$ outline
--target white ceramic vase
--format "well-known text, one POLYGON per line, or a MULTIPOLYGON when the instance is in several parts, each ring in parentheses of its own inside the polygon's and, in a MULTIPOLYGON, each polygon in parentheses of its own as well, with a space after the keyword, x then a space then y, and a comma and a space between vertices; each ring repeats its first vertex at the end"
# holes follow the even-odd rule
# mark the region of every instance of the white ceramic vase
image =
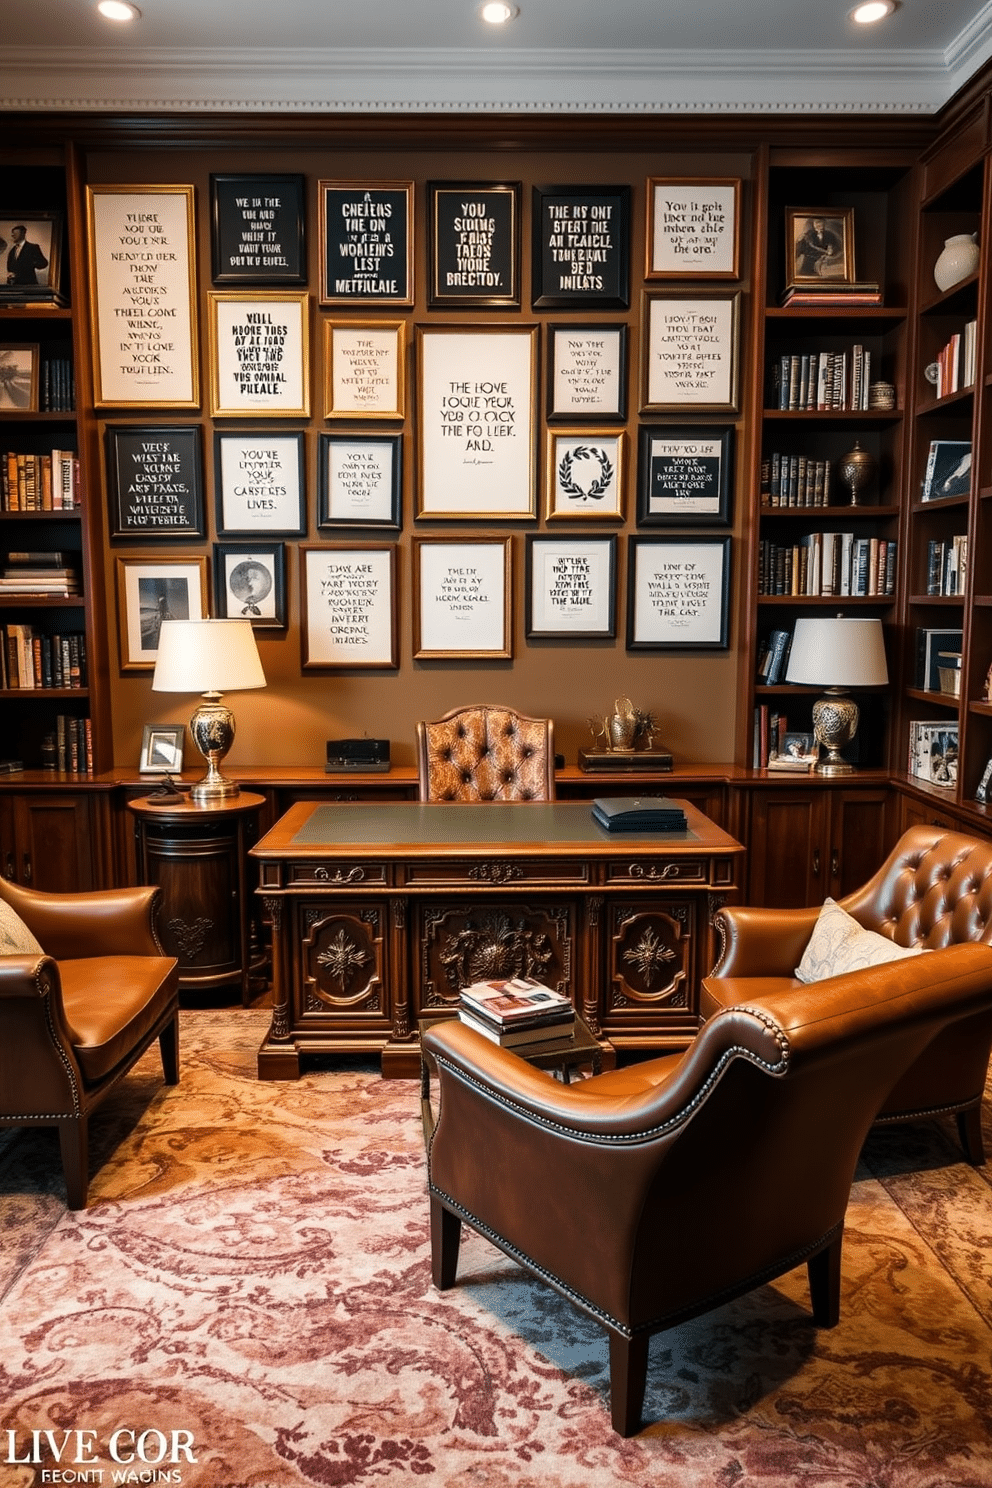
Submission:
POLYGON ((939 289, 945 291, 966 278, 977 269, 981 250, 975 240, 976 235, 972 233, 951 236, 945 241, 945 245, 934 266, 934 277, 939 289))

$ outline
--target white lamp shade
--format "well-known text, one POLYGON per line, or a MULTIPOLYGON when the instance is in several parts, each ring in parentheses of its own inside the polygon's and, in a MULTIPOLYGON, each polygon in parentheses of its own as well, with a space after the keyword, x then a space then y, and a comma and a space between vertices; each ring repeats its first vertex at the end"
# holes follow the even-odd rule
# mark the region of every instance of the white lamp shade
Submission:
POLYGON ((266 684, 251 623, 245 619, 192 619, 162 621, 152 689, 165 692, 192 693, 238 691, 262 687, 266 684))
POLYGON ((885 685, 888 681, 882 624, 878 618, 817 617, 796 620, 785 681, 793 683, 846 688, 885 685))

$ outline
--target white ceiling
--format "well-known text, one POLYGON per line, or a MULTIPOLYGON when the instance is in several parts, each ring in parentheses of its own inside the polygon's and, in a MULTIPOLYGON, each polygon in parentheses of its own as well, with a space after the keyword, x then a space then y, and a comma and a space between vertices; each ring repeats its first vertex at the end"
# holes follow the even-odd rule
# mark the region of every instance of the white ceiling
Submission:
POLYGON ((479 19, 480 0, 356 0, 138 0, 142 18, 128 25, 107 23, 96 13, 96 0, 0 0, 0 107, 11 109, 84 109, 350 111, 702 112, 932 113, 943 105, 992 54, 992 0, 902 0, 892 18, 873 28, 856 27, 847 16, 850 0, 522 0, 519 17, 500 29, 479 19))

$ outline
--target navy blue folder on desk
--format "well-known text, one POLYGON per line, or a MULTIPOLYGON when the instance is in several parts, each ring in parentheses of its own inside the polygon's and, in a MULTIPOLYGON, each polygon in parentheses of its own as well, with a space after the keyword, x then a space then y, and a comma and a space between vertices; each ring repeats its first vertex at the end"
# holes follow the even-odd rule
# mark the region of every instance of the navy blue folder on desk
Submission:
POLYGON ((674 801, 666 797, 643 797, 633 798, 628 797, 598 798, 593 802, 592 813, 594 820, 608 831, 622 832, 639 831, 686 831, 687 825, 685 813, 674 801))

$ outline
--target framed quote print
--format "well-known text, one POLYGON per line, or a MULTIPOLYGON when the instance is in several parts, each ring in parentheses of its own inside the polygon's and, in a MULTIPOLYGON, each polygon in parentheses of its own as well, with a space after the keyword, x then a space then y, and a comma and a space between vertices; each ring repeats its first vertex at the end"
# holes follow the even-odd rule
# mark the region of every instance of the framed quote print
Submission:
POLYGON ((320 238, 320 278, 319 301, 322 306, 368 305, 375 304, 405 306, 414 304, 413 254, 414 223, 412 182, 347 182, 323 180, 318 183, 320 238))
POLYGON ((712 426, 676 427, 665 425, 641 425, 639 432, 637 510, 638 525, 729 525, 731 518, 731 459, 733 428, 712 426))
POLYGON ((301 618, 302 664, 304 671, 354 669, 392 669, 398 666, 397 636, 398 630, 395 597, 396 549, 392 544, 301 546, 301 618))
POLYGON ((729 586, 731 543, 730 537, 663 538, 632 536, 628 546, 627 649, 632 650, 675 649, 727 649, 729 642, 729 586))
POLYGON ((324 417, 328 419, 403 419, 405 412, 406 323, 402 321, 346 321, 325 320, 324 417))
POLYGON ((627 326, 618 324, 554 325, 548 326, 546 409, 547 422, 624 421, 627 413, 627 326))
POLYGON ((428 183, 429 251, 429 302, 432 308, 515 307, 520 304, 519 281, 519 217, 520 183, 500 184, 445 182, 428 183))
POLYGON ((586 430, 570 431, 551 429, 547 435, 546 479, 547 483, 546 517, 548 521, 567 519, 590 519, 602 521, 618 521, 623 519, 624 459, 626 432, 616 430, 586 430))
POLYGON ((121 672, 153 670, 157 656, 161 626, 164 620, 207 618, 207 560, 205 556, 182 558, 163 558, 154 554, 116 556, 115 562, 121 672))
POLYGON ((198 409, 200 401, 196 325, 195 196, 193 185, 135 186, 93 185, 86 187, 91 311, 94 324, 94 402, 96 407, 198 409))
POLYGON ((498 538, 414 538, 413 543, 414 581, 414 657, 418 659, 463 658, 482 660, 512 658, 511 605, 511 537, 498 538))
POLYGON ((304 437, 301 432, 287 433, 280 431, 214 432, 214 458, 218 532, 222 534, 261 534, 291 536, 304 535, 306 528, 304 470, 304 437))
POLYGON ((199 425, 123 425, 106 427, 106 468, 110 507, 110 529, 112 538, 193 538, 206 536, 203 490, 202 432, 199 425))
POLYGON ((629 304, 629 247, 630 187, 614 185, 603 186, 544 185, 534 187, 532 214, 533 252, 532 275, 532 308, 598 307, 603 308, 627 308, 629 304))
POLYGON ((239 417, 252 416, 298 418, 309 416, 309 298, 306 292, 232 292, 214 291, 209 294, 210 413, 215 417, 239 417))
POLYGON ((647 279, 680 278, 739 278, 739 229, 741 180, 736 178, 693 178, 648 178, 647 261, 645 275, 647 279))
POLYGON ((582 537, 527 535, 526 630, 529 638, 560 638, 583 639, 614 638, 616 633, 616 569, 617 539, 615 535, 582 537))
POLYGON ((287 622, 285 576, 285 548, 283 542, 266 542, 256 543, 222 543, 214 545, 214 593, 216 614, 222 618, 248 618, 256 629, 285 628, 287 622))
POLYGON ((738 395, 738 329, 740 296, 737 292, 703 297, 669 294, 646 294, 644 303, 642 411, 736 411, 738 395))
POLYGON ((305 284, 307 279, 304 236, 305 178, 302 174, 214 174, 210 175, 212 274, 213 283, 305 284))
POLYGON ((318 435, 318 526, 324 528, 364 526, 399 529, 401 525, 402 468, 402 436, 398 434, 379 435, 323 434, 318 435))

